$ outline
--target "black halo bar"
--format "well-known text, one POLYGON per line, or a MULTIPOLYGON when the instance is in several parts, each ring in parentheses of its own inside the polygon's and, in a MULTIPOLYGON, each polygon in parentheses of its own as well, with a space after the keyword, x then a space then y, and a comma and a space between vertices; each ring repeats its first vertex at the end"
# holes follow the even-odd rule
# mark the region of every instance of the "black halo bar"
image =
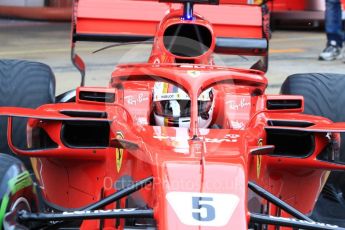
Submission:
POLYGON ((82 209, 84 211, 94 210, 102 208, 107 205, 117 201, 139 190, 149 184, 153 182, 153 177, 148 177, 125 188, 120 190, 117 192, 109 196, 104 198, 101 200, 82 209))
POLYGON ((270 216, 258 214, 255 214, 251 213, 250 216, 250 222, 253 223, 265 224, 277 226, 291 227, 294 228, 310 230, 345 230, 345 228, 340 227, 336 225, 327 224, 311 221, 313 222, 311 222, 304 220, 298 220, 289 218, 270 216))
POLYGON ((248 186, 251 190, 259 195, 288 213, 296 218, 310 222, 314 222, 313 220, 297 210, 285 202, 280 199, 261 187, 252 182, 248 181, 248 186))
POLYGON ((33 221, 43 222, 54 221, 68 221, 79 220, 94 219, 98 219, 133 218, 153 218, 154 213, 152 209, 115 209, 111 210, 104 210, 82 211, 78 211, 58 213, 30 213, 24 210, 19 212, 18 215, 19 220, 24 222, 33 221))

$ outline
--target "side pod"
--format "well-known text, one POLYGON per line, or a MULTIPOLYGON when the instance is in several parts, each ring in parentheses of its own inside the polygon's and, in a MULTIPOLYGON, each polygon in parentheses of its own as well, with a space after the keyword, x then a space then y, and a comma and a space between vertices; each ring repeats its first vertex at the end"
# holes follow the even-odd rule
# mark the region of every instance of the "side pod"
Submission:
POLYGON ((271 154, 269 154, 270 158, 270 163, 275 164, 293 165, 307 167, 322 168, 332 170, 345 170, 345 162, 340 162, 339 139, 339 133, 345 132, 345 123, 332 123, 328 124, 318 124, 307 127, 270 126, 266 126, 265 128, 267 135, 267 144, 275 146, 275 151, 271 154))

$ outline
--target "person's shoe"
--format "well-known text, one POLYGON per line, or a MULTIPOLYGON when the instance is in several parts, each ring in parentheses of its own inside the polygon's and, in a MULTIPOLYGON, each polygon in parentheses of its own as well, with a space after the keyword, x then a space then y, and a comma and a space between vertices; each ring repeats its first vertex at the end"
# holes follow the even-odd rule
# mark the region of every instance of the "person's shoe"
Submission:
POLYGON ((319 60, 330 61, 341 58, 342 56, 341 47, 337 45, 337 42, 335 41, 330 41, 327 46, 322 52, 319 56, 319 60))

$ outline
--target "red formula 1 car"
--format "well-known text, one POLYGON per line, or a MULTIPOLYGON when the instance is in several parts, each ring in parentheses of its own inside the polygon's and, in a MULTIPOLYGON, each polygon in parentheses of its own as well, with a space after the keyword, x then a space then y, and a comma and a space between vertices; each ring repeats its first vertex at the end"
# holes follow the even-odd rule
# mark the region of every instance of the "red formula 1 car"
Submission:
MULTIPOLYGON (((277 25, 291 24, 295 24, 300 26, 304 26, 308 25, 308 27, 312 26, 317 28, 325 19, 325 6, 326 8, 325 0, 270 0, 268 4, 272 12, 271 17, 273 23, 277 25)), ((342 9, 345 9, 345 0, 339 0, 342 4, 342 9)), ((345 14, 343 14, 343 19, 345 19, 345 14)))
POLYGON ((325 184, 331 170, 345 170, 344 154, 341 150, 340 133, 345 132, 345 123, 332 123, 343 118, 344 107, 341 102, 345 80, 341 75, 310 74, 289 76, 282 88, 283 95, 266 95, 267 80, 264 75, 268 61, 268 16, 265 4, 250 4, 243 0, 206 1, 192 0, 171 3, 113 0, 80 0, 75 2, 72 29, 72 61, 82 74, 82 87, 54 98, 54 79, 50 68, 43 64, 24 61, 4 60, 0 62, 1 104, 0 114, 8 123, 2 126, 1 147, 4 152, 15 153, 17 158, 5 153, 0 155, 1 194, 0 217, 1 228, 8 229, 269 229, 344 229, 344 207, 342 177, 331 176, 331 181, 325 184), (85 65, 74 49, 79 41, 153 43, 148 63, 120 65, 112 72, 109 87, 84 87, 85 65), (247 69, 217 66, 214 57, 218 54, 258 56, 259 60, 247 69))

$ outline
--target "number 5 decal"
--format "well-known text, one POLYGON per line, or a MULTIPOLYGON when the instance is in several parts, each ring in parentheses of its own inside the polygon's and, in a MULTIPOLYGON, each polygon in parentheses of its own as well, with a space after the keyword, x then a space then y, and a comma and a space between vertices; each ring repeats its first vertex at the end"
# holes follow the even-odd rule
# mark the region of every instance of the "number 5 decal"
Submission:
MULTIPOLYGON (((174 211, 180 221, 184 224, 190 226, 207 226, 220 227, 225 226, 229 223, 232 216, 238 205, 240 200, 238 196, 233 194, 200 193, 192 192, 174 192, 176 191, 167 193, 166 198, 169 204, 174 211)), ((169 211, 165 215, 170 215, 169 211)), ((246 222, 245 217, 242 221, 246 222)), ((171 221, 175 221, 173 217, 171 221)), ((239 220, 232 220, 235 222, 239 220)))
POLYGON ((193 210, 192 215, 195 220, 202 221, 213 221, 215 218, 215 209, 213 205, 212 206, 213 200, 213 198, 211 197, 192 197, 192 206, 193 210))

